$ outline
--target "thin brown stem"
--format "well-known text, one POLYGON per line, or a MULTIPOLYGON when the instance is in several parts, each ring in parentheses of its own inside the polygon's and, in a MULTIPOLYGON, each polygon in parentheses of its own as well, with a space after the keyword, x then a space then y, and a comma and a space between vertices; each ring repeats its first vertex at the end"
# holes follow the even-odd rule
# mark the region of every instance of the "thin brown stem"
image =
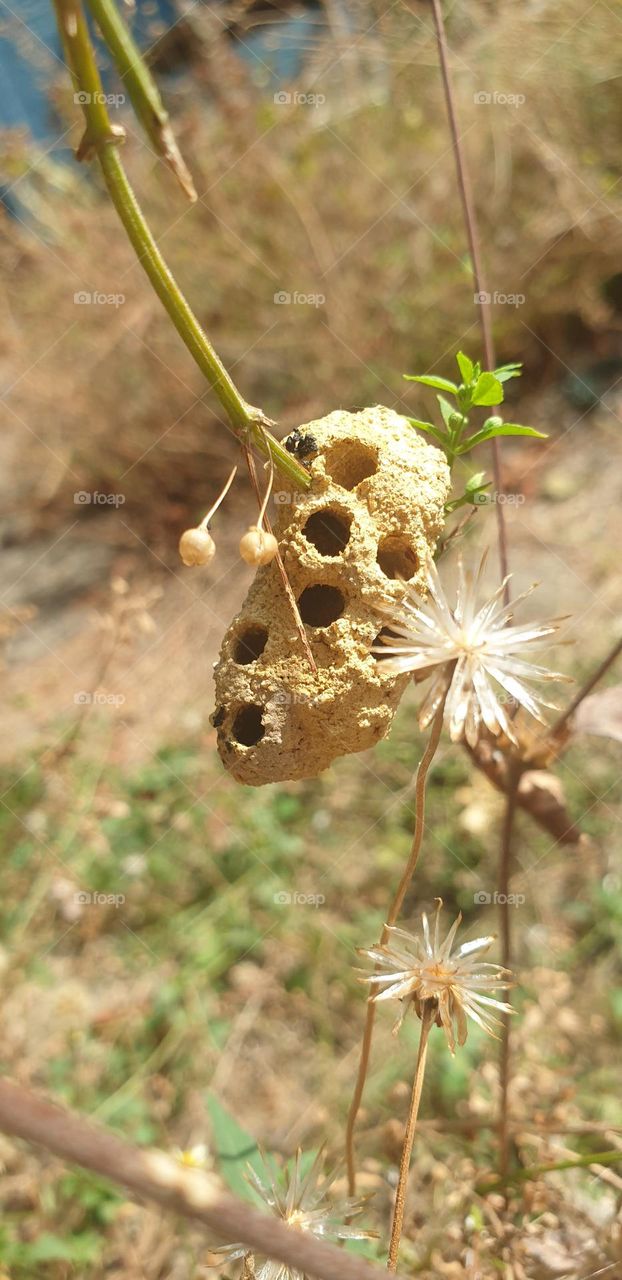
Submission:
MULTIPOLYGON (((489 370, 494 370, 496 362, 491 320, 491 300, 487 289, 482 257, 477 217, 468 167, 461 140, 449 61, 445 28, 440 0, 431 1, 440 65, 458 184, 462 205, 471 261, 475 297, 477 301, 486 365, 489 370)), ((508 555, 504 503, 496 501, 496 515, 501 579, 506 580, 508 573, 508 555)), ((491 441, 494 481, 497 497, 503 493, 503 482, 498 438, 491 441)), ((504 592, 505 602, 509 603, 509 587, 507 583, 504 592)))
POLYGON ((0 1080, 0 1131, 43 1147, 59 1158, 75 1163, 124 1187, 138 1200, 149 1199, 171 1213, 202 1224, 211 1230, 217 1240, 240 1241, 253 1253, 279 1260, 285 1268, 315 1276, 320 1280, 379 1280, 382 1273, 378 1267, 362 1258, 345 1253, 335 1246, 297 1229, 222 1190, 219 1180, 212 1174, 184 1166, 164 1152, 153 1149, 140 1149, 119 1138, 109 1130, 73 1112, 44 1100, 31 1091, 4 1080, 0 1080))
MULTIPOLYGON (((313 673, 317 675, 317 666, 311 650, 295 597, 280 553, 277 549, 275 559, 284 590, 291 608, 297 630, 309 665, 313 673)), ((252 451, 248 445, 242 445, 250 477, 260 510, 260 527, 264 527, 268 533, 272 535, 272 528, 270 520, 265 511, 258 482, 257 473, 252 451)))
POLYGON ((387 1267, 391 1272, 396 1272, 404 1218, 409 1173, 424 1078, 429 1036, 435 1015, 435 1006, 433 1002, 426 1002, 422 1016, 419 1046, 407 1123, 402 1151, 399 1175, 395 1201, 387 1267))
MULTIPOLYGON (((415 821, 410 853, 396 892, 388 912, 379 945, 385 945, 389 936, 389 927, 394 925, 401 911, 406 893, 415 872, 422 843, 425 820, 426 787, 429 770, 440 740, 446 699, 454 664, 448 673, 446 690, 435 715, 429 739, 417 769, 415 784, 415 821)), ((356 1172, 354 1138, 355 1127, 364 1091, 371 1053, 376 1006, 371 998, 368 1002, 356 1083, 347 1121, 346 1134, 346 1155, 350 1195, 354 1195, 356 1190, 356 1172)))
POLYGON ((561 714, 551 729, 551 737, 561 736, 563 730, 568 722, 579 706, 600 681, 607 672, 622 651, 622 637, 612 648, 592 675, 579 690, 569 705, 561 714))
MULTIPOLYGON (((512 964, 511 906, 509 899, 513 860, 513 839, 518 786, 522 769, 518 762, 508 762, 508 788, 502 833, 501 852, 499 867, 498 897, 501 945, 501 963, 504 968, 510 969, 512 964)), ((509 1153, 509 1089, 511 1077, 511 1015, 506 1011, 502 1016, 500 1057, 499 1169, 501 1178, 505 1179, 507 1173, 509 1153)), ((511 993, 507 992, 506 1001, 511 1003, 511 993)))

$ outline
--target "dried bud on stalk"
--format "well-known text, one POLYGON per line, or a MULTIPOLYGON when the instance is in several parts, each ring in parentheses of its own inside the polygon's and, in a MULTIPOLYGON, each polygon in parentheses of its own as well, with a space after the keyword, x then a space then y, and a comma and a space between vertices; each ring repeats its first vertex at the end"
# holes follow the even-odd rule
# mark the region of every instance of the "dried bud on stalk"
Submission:
POLYGON ((202 520, 199 526, 186 530, 181 536, 179 543, 179 553, 184 564, 188 567, 208 564, 214 558, 216 550, 215 544, 209 532, 209 522, 229 491, 237 470, 234 466, 226 483, 216 501, 202 520))
POLYGON ((269 564, 274 558, 278 551, 278 542, 274 535, 263 530, 256 526, 251 526, 241 539, 239 549, 241 557, 248 565, 261 566, 269 564))
POLYGON ((184 564, 188 567, 208 564, 214 557, 216 549, 215 544, 207 529, 199 526, 185 531, 181 536, 179 543, 179 553, 184 564))

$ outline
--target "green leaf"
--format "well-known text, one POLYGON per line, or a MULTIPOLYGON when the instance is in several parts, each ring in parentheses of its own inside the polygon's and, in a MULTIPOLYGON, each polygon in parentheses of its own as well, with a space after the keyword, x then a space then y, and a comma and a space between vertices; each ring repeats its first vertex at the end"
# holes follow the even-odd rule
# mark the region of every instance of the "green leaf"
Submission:
POLYGON ((437 398, 443 419, 445 424, 450 431, 452 428, 452 421, 456 416, 456 412, 454 408, 440 393, 437 398))
POLYGON ((415 429, 434 434, 438 429, 433 424, 412 418, 408 418, 409 424, 415 429))
POLYGON ((100 1237, 95 1233, 84 1232, 72 1238, 60 1238, 44 1231, 37 1240, 27 1245, 29 1263, 66 1262, 72 1264, 87 1263, 94 1262, 100 1250, 101 1244, 100 1237))
POLYGON ((214 1147, 218 1158, 220 1173, 232 1192, 246 1200, 261 1204, 260 1198, 247 1181, 246 1172, 249 1164, 261 1178, 263 1173, 263 1164, 255 1139, 244 1130, 235 1119, 222 1105, 214 1095, 208 1093, 206 1100, 211 1126, 214 1147))
POLYGON ((431 435, 444 447, 446 443, 446 437, 439 429, 432 424, 419 421, 415 419, 408 419, 411 426, 416 429, 419 429, 431 435))
POLYGON ((462 379, 464 383, 470 383, 474 377, 475 367, 471 359, 462 352, 458 352, 456 359, 459 367, 462 379))
POLYGON ((499 434, 508 435, 527 435, 542 439, 548 438, 548 434, 540 432, 533 428, 513 423, 504 423, 502 428, 496 428, 499 434))
POLYGON ((485 491, 491 487, 492 481, 490 480, 486 481, 484 472, 475 474, 467 481, 464 492, 459 498, 451 500, 445 504, 445 511, 450 514, 467 505, 478 506, 483 505, 487 500, 485 491))
POLYGON ((402 375, 406 380, 419 383, 453 395, 457 395, 458 389, 456 384, 444 378, 428 376, 422 376, 402 375))
POLYGON ((480 472, 472 475, 467 481, 465 485, 465 493, 469 494, 489 486, 492 482, 490 481, 486 482, 486 472, 480 472))
POLYGON ((472 394, 472 404, 485 406, 490 405, 497 405, 503 401, 503 389, 500 381, 492 373, 486 372, 480 375, 472 394))
POLYGON ((522 363, 518 362, 512 362, 494 370, 494 375, 500 383, 515 377, 521 376, 522 372, 522 363))
POLYGON ((547 439, 547 435, 529 427, 525 427, 518 424, 506 424, 500 426, 481 430, 470 437, 463 444, 456 452, 463 453, 468 451, 477 445, 496 437, 511 436, 526 436, 541 439, 547 439))

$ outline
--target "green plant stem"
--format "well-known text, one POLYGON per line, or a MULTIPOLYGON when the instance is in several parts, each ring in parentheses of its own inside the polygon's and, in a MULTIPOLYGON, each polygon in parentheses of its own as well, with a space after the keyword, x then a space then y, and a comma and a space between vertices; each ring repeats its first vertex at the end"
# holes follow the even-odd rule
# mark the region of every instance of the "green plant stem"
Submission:
POLYGON ((548 1173, 569 1169, 587 1167, 594 1165, 610 1165, 622 1162, 622 1150, 608 1150, 603 1152, 597 1152, 574 1158, 568 1158, 557 1162, 532 1166, 513 1173, 503 1178, 499 1177, 486 1182, 478 1183, 475 1188, 478 1194, 485 1195, 506 1185, 521 1184, 538 1178, 548 1173))
POLYGON ((304 490, 310 487, 310 475, 268 431, 268 421, 261 411, 244 400, 215 351, 171 273, 156 244, 126 174, 117 149, 124 135, 119 126, 113 126, 108 115, 98 70, 80 0, 53 0, 61 35, 76 88, 84 95, 83 108, 87 129, 78 151, 78 158, 87 158, 95 152, 99 161, 109 194, 139 261, 184 343, 218 397, 229 418, 234 431, 245 443, 250 438, 263 453, 272 456, 274 463, 295 488, 304 490))
POLYGON ((173 172, 190 200, 195 201, 197 196, 191 176, 178 149, 168 116, 156 84, 117 7, 115 0, 87 0, 88 7, 113 58, 119 74, 128 93, 137 117, 158 154, 162 156, 173 172))

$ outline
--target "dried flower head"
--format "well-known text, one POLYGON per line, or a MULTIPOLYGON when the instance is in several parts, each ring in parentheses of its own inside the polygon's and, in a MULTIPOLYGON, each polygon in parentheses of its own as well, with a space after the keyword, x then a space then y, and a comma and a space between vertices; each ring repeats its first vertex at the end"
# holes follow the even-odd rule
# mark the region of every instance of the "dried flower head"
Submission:
MULTIPOLYGON (((320 1149, 306 1173, 301 1169, 301 1151, 297 1151, 291 1170, 286 1167, 275 1174, 264 1159, 264 1179, 260 1177, 249 1167, 248 1179, 270 1211, 289 1226, 320 1238, 336 1240, 373 1238, 376 1234, 353 1226, 344 1225, 345 1221, 360 1213, 364 1205, 364 1200, 344 1198, 333 1200, 329 1197, 330 1190, 338 1175, 338 1170, 328 1174, 323 1172, 325 1157, 324 1149, 320 1149)), ((255 1272, 256 1280, 306 1280, 301 1272, 276 1261, 266 1261, 255 1272)), ((218 1251, 225 1260, 248 1259, 249 1253, 247 1246, 235 1244, 218 1251)))
POLYGON ((214 557, 216 549, 215 544, 206 527, 199 526, 188 530, 181 534, 179 545, 179 553, 184 564, 188 567, 192 567, 209 563, 214 557))
POLYGON ((445 595, 433 560, 427 566, 428 597, 423 603, 412 588, 407 588, 400 604, 379 607, 392 634, 381 638, 373 652, 384 660, 383 667, 396 673, 419 672, 423 678, 435 671, 434 679, 418 714, 421 728, 429 726, 447 690, 445 717, 453 742, 465 738, 470 746, 476 746, 483 724, 494 736, 502 732, 517 745, 516 735, 495 683, 514 701, 542 723, 542 707, 554 706, 528 687, 531 681, 565 680, 569 678, 527 661, 523 655, 546 636, 555 632, 562 618, 536 623, 510 625, 516 605, 531 592, 522 593, 509 607, 503 604, 504 581, 483 606, 477 607, 478 592, 486 560, 484 555, 476 572, 465 571, 461 560, 456 604, 452 610, 445 595))
POLYGON ((257 526, 250 526, 240 541, 239 549, 241 558, 248 564, 256 566, 266 565, 272 561, 278 552, 278 543, 276 538, 273 534, 262 529, 257 526))
POLYGON ((486 953, 494 940, 494 935, 482 937, 462 944, 453 950, 454 942, 462 917, 458 916, 444 939, 440 939, 440 923, 441 899, 436 899, 437 904, 432 934, 426 913, 422 913, 422 934, 418 936, 396 927, 388 927, 389 940, 386 944, 361 952, 377 964, 378 972, 362 979, 375 987, 369 998, 376 1002, 397 999, 405 1002, 404 1009, 394 1031, 398 1030, 410 1003, 420 1018, 427 1002, 433 1002, 436 1010, 436 1024, 443 1027, 450 1052, 454 1055, 456 1043, 463 1045, 466 1041, 468 1016, 488 1034, 495 1035, 494 1027, 500 1020, 487 1010, 491 1008, 501 1012, 512 1012, 511 1006, 485 993, 507 989, 513 985, 510 972, 498 965, 481 961, 481 956, 486 953))

